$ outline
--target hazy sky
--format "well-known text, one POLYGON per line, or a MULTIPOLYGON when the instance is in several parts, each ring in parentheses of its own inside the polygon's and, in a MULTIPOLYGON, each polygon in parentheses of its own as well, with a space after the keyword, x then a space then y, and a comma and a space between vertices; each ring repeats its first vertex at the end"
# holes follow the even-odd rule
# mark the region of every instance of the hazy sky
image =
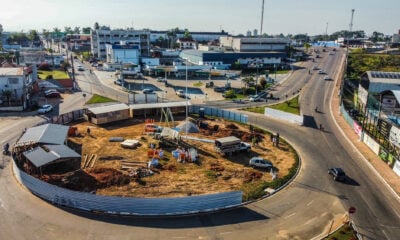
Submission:
MULTIPOLYGON (((262 0, 201 0, 197 1, 185 0, 34 0, 0 0, 0 21, 5 31, 27 31, 31 29, 37 30, 59 28, 63 31, 65 26, 92 27, 95 22, 115 28, 133 27, 137 29, 148 28, 154 30, 166 30, 177 27, 191 31, 218 31, 222 29, 232 34, 245 34, 247 30, 260 29, 262 0)), ((316 0, 265 0, 263 33, 273 34, 304 33, 311 35, 324 34, 327 28, 328 34, 341 30, 348 30, 351 16, 351 9, 355 8, 353 30, 365 30, 367 34, 377 31, 392 35, 400 30, 400 0, 338 0, 334 1, 316 0)))

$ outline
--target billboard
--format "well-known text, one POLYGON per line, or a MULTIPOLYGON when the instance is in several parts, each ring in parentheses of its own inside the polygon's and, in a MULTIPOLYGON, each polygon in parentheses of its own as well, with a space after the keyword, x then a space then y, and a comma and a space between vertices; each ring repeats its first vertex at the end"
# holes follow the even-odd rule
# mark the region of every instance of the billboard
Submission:
POLYGON ((395 126, 392 126, 390 130, 389 139, 389 141, 397 147, 400 147, 400 129, 395 126))

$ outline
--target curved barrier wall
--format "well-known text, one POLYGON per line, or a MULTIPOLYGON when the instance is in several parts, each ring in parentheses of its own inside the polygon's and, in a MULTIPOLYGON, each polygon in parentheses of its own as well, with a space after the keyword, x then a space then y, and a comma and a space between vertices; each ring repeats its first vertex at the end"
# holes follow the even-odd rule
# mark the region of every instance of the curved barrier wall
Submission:
POLYGON ((13 172, 18 181, 30 190, 34 194, 56 205, 68 207, 82 210, 102 213, 126 215, 152 216, 169 215, 182 215, 209 212, 235 207, 241 205, 242 201, 242 192, 238 191, 187 197, 167 198, 134 198, 96 195, 87 193, 74 191, 49 184, 31 176, 20 170, 13 161, 13 172))
MULTIPOLYGON (((18 168, 15 162, 13 162, 13 171, 17 180, 34 194, 43 199, 52 203, 52 204, 71 208, 102 213, 126 215, 149 216, 176 215, 183 215, 210 212, 237 207, 242 205, 242 191, 236 191, 187 197, 165 198, 140 198, 122 197, 97 195, 83 192, 74 191, 53 185, 40 180, 24 172, 18 168)), ((247 115, 241 114, 219 109, 203 107, 205 110, 205 114, 215 116, 246 123, 248 119, 247 115)), ((47 119, 48 122, 59 124, 66 124, 83 118, 83 110, 78 110, 47 119)), ((193 106, 190 110, 195 113, 200 112, 200 106, 193 106)))

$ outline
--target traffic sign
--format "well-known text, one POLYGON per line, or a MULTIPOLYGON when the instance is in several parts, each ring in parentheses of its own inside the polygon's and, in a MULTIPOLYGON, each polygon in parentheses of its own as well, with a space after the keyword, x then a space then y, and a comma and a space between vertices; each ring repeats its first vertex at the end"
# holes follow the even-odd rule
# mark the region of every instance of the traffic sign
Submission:
POLYGON ((350 215, 351 214, 354 214, 356 212, 356 208, 354 207, 350 207, 348 211, 350 215))

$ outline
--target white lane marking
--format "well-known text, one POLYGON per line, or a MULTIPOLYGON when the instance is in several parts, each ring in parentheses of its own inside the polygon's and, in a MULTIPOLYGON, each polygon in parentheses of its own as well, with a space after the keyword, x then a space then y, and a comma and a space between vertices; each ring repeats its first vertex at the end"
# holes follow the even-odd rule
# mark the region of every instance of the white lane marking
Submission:
POLYGON ((313 202, 315 200, 311 200, 307 205, 308 206, 310 206, 313 202))

